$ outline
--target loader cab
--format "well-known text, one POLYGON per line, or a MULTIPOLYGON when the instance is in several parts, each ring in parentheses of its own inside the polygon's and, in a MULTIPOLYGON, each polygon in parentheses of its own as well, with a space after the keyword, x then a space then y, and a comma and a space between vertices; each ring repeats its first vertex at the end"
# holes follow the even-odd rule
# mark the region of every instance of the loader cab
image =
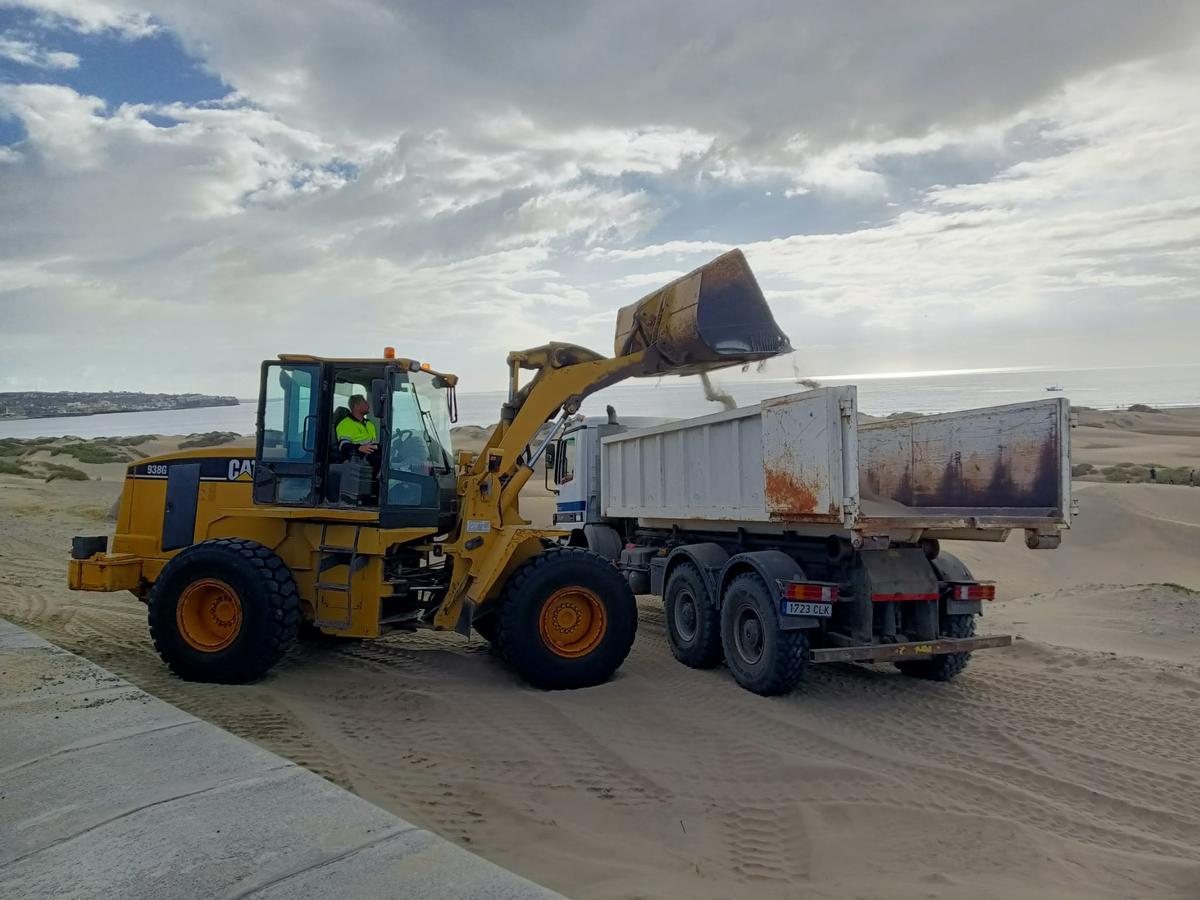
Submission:
POLYGON ((277 361, 267 361, 262 366, 257 422, 257 445, 253 499, 256 504, 318 510, 345 509, 377 512, 380 528, 418 527, 448 529, 454 520, 457 488, 449 426, 456 417, 455 376, 438 373, 413 361, 400 359, 335 360, 312 357, 283 356, 277 361), (380 448, 368 458, 357 453, 343 459, 335 432, 340 421, 350 415, 350 399, 359 394, 369 402, 367 417, 374 425, 380 448))

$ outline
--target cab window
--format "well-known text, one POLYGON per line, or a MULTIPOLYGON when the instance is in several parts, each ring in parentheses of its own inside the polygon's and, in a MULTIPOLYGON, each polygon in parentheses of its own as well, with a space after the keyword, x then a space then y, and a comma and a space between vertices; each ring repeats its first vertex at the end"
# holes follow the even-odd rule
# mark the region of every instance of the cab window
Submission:
MULTIPOLYGON (((368 411, 364 420, 371 421, 375 426, 377 435, 381 433, 380 422, 377 416, 369 385, 371 380, 362 373, 357 372, 352 375, 348 373, 337 374, 333 387, 331 426, 333 446, 337 446, 336 429, 341 421, 350 415, 350 399, 356 395, 368 400, 368 411)), ((336 453, 330 457, 336 460, 336 453)))
POLYGON ((556 484, 562 485, 573 481, 575 474, 576 438, 572 436, 564 439, 561 443, 560 450, 556 459, 556 484))
POLYGON ((427 506, 432 492, 436 487, 435 471, 442 466, 441 454, 434 436, 429 433, 421 403, 414 385, 403 375, 393 379, 390 396, 391 423, 392 431, 389 446, 387 497, 389 505, 407 507, 427 506))
POLYGON ((259 463, 276 476, 266 485, 271 495, 264 498, 267 502, 294 503, 312 502, 313 470, 317 439, 318 413, 318 370, 316 366, 271 364, 265 369, 262 407, 260 411, 262 423, 259 463))
POLYGON ((312 462, 315 450, 312 438, 315 429, 316 409, 316 369, 307 367, 278 367, 274 377, 267 378, 263 420, 263 458, 293 462, 312 462))

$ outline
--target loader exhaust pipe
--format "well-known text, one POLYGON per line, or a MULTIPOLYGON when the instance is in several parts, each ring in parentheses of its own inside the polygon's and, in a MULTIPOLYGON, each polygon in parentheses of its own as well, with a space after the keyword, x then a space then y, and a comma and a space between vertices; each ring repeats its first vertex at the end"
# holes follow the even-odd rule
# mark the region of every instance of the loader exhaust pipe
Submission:
POLYGON ((614 353, 619 357, 647 350, 645 364, 633 375, 641 377, 669 374, 687 375, 760 361, 793 350, 788 339, 779 328, 742 252, 734 249, 618 311, 614 353))

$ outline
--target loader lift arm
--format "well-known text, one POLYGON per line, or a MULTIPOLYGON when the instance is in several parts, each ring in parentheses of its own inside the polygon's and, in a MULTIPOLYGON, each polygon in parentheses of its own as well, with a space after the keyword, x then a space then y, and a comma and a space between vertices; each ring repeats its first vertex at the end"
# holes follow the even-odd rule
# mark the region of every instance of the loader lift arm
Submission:
POLYGON ((537 552, 546 536, 519 515, 519 492, 533 474, 534 456, 523 457, 542 426, 562 410, 566 416, 576 413, 586 396, 631 377, 697 373, 759 361, 792 350, 786 336, 780 331, 742 253, 735 249, 619 311, 613 358, 573 344, 553 343, 509 354, 509 398, 490 440, 459 481, 460 512, 456 527, 442 549, 455 561, 449 589, 435 616, 435 626, 469 633, 475 608, 493 596, 515 565, 537 552), (523 388, 518 380, 522 369, 536 372, 523 388), (484 539, 481 535, 508 529, 504 540, 484 539))

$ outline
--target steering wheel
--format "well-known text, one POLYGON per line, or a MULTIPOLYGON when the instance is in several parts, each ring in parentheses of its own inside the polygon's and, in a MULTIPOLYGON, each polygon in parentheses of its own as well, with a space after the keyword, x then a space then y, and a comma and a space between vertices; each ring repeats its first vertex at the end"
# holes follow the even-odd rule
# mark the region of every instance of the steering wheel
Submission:
POLYGON ((397 444, 404 443, 412 439, 415 434, 415 431, 411 429, 396 429, 393 435, 393 442, 397 444))

